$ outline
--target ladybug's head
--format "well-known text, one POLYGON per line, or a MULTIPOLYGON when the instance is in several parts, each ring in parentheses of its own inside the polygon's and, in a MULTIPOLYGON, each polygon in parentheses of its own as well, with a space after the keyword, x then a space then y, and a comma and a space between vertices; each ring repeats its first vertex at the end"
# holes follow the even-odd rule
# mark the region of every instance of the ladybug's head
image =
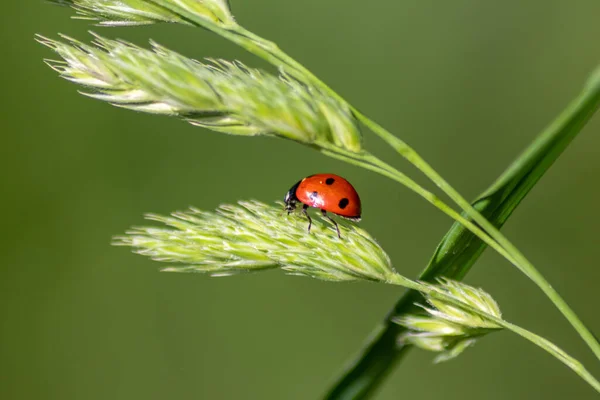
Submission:
POLYGON ((285 209, 288 213, 289 214, 290 213, 296 209, 296 204, 298 200, 296 196, 296 191, 301 181, 300 181, 294 185, 286 194, 284 198, 285 208, 285 209))

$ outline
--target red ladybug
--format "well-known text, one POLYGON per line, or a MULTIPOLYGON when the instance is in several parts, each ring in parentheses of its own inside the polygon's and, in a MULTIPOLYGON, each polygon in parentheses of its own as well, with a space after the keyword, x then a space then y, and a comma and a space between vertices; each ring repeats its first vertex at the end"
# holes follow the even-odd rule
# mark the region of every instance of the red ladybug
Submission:
POLYGON ((327 218, 335 225, 338 235, 341 239, 339 228, 337 224, 332 218, 327 215, 328 211, 341 217, 355 221, 360 221, 361 217, 361 202, 357 192, 351 184, 345 179, 337 175, 331 174, 315 174, 307 177, 296 183, 287 193, 284 199, 285 205, 285 209, 289 214, 295 210, 298 202, 303 204, 302 211, 309 221, 308 232, 310 232, 312 221, 307 212, 308 207, 313 207, 321 209, 322 214, 327 218))

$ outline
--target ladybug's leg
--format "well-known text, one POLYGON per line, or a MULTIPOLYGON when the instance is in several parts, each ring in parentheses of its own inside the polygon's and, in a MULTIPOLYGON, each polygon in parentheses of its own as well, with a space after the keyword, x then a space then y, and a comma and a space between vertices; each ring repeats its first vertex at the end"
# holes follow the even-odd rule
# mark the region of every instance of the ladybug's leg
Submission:
POLYGON ((327 214, 326 210, 321 209, 321 211, 322 215, 328 219, 333 223, 335 227, 339 238, 341 239, 340 231, 338 226, 337 222, 328 215, 327 214))
POLYGON ((310 233, 311 226, 312 224, 312 220, 310 216, 307 211, 307 209, 310 207, 304 203, 302 211, 303 213, 307 218, 309 222, 308 229, 308 233, 310 233))

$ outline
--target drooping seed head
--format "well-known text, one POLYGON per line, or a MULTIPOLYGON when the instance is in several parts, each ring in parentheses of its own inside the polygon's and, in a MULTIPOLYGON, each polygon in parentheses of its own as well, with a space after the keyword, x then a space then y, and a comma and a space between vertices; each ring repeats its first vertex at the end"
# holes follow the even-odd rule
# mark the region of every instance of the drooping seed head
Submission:
POLYGON ((297 81, 284 74, 277 76, 258 70, 249 68, 240 63, 220 60, 209 60, 205 63, 190 59, 154 43, 150 51, 126 42, 110 40, 97 36, 92 44, 88 45, 67 37, 61 42, 38 36, 38 41, 53 49, 63 60, 46 62, 63 77, 85 87, 83 94, 121 107, 151 113, 178 116, 193 124, 216 131, 239 135, 264 135, 277 136, 313 146, 331 149, 338 147, 351 152, 360 152, 362 136, 355 119, 347 106, 311 87, 297 81))

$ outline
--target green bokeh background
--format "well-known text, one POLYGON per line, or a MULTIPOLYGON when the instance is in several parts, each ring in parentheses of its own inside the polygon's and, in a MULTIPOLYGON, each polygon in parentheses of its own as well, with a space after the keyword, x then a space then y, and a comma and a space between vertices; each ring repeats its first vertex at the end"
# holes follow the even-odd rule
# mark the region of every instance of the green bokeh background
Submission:
MULTIPOLYGON (((267 138, 242 138, 209 132, 176 120, 123 110, 77 95, 75 86, 61 79, 41 62, 52 53, 32 40, 36 32, 55 38, 58 31, 87 41, 89 24, 68 19, 72 11, 29 0, 3 3, 1 83, 2 137, 0 164, 3 218, 0 259, 0 399, 317 399, 399 296, 399 288, 366 283, 336 284, 285 276, 277 271, 224 278, 158 272, 159 264, 109 245, 112 236, 141 221, 143 212, 166 213, 192 205, 210 210, 220 203, 252 198, 268 202, 281 198, 292 183, 313 172, 334 172, 349 178, 358 189, 365 205, 362 225, 378 239, 404 275, 416 277, 452 221, 404 188, 378 175, 335 161, 291 142, 267 138)), ((600 4, 597 0, 457 1, 231 0, 237 19, 248 28, 276 42, 356 105, 412 145, 469 199, 484 189, 579 90, 589 73, 600 61, 600 4)), ((522 204, 504 229, 507 235, 531 258, 593 331, 600 332, 598 285, 599 280, 600 118, 596 117, 522 204)), ((580 378, 541 350, 506 332, 489 336, 452 363, 431 365, 432 354, 414 350, 388 378, 377 398, 512 399, 590 399, 598 397, 580 378)), ((531 283, 496 254, 487 251, 466 280, 493 293, 508 318, 554 340, 600 375, 598 363, 559 314, 531 283)), ((91 28, 102 34, 144 44, 150 38, 192 57, 238 58, 252 66, 267 67, 263 62, 204 30, 164 25, 139 28, 91 28)), ((414 173, 375 137, 367 135, 367 146, 383 157, 414 173)))

